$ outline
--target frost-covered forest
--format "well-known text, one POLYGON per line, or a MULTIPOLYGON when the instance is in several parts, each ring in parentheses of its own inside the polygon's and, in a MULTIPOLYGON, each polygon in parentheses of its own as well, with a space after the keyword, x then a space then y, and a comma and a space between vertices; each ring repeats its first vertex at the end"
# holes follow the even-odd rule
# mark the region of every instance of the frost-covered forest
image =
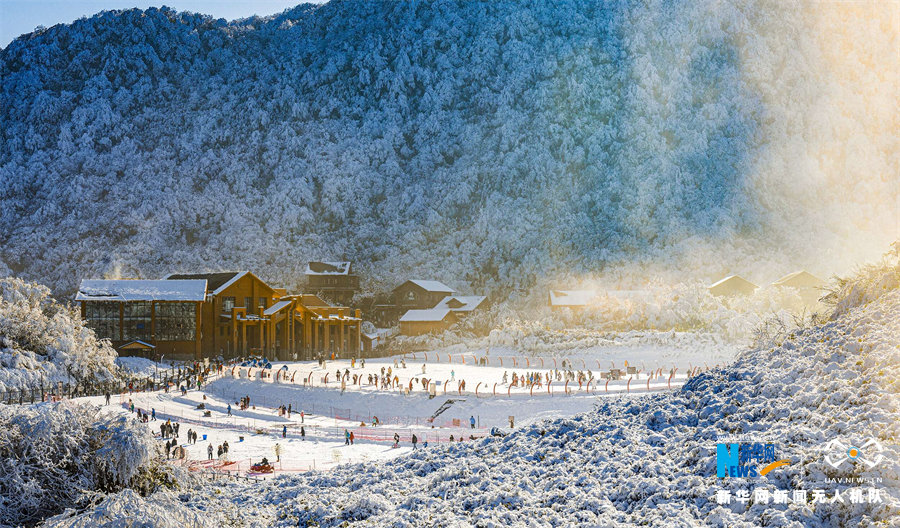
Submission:
POLYGON ((120 380, 123 374, 116 364, 117 353, 107 341, 100 341, 78 313, 54 300, 48 287, 14 278, 0 279, 0 391, 54 386, 58 383, 92 383, 120 380))
POLYGON ((802 267, 824 276, 879 253, 895 238, 898 152, 897 5, 892 3, 684 2, 350 2, 335 0, 319 7, 302 5, 274 17, 227 21, 164 9, 107 12, 21 37, 0 52, 0 272, 48 283, 58 295, 69 294, 82 276, 159 276, 174 271, 247 268, 278 285, 295 288, 309 259, 353 259, 369 290, 392 286, 412 275, 440 279, 460 289, 487 293, 601 273, 623 284, 635 276, 667 275, 707 280, 735 271, 761 282, 802 267))

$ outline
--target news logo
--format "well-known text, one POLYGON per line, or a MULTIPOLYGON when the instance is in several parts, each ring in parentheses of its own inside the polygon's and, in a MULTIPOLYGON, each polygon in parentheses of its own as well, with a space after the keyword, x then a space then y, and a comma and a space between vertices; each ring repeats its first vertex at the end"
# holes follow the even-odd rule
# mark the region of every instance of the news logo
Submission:
POLYGON ((717 443, 717 477, 724 478, 753 478, 765 475, 776 468, 790 464, 789 460, 777 460, 774 443, 748 443, 743 444, 733 443, 729 444, 723 443, 717 443))

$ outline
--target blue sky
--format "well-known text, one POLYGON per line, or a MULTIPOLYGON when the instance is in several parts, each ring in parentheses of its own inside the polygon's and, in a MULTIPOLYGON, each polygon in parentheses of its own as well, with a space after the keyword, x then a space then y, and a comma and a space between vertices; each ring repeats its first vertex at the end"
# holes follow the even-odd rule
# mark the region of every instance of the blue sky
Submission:
POLYGON ((164 5, 182 11, 192 11, 230 20, 251 16, 255 14, 263 16, 281 12, 290 7, 307 2, 322 3, 322 0, 178 0, 152 1, 128 0, 0 0, 0 47, 4 47, 20 35, 31 32, 39 25, 48 27, 61 23, 69 23, 83 16, 90 16, 104 10, 117 9, 160 7, 164 5))

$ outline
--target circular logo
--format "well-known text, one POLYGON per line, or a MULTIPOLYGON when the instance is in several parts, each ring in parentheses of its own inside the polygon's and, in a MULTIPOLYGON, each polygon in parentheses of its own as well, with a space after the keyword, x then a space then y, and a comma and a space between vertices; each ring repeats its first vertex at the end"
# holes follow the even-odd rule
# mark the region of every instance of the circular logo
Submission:
POLYGON ((856 460, 860 455, 860 451, 857 447, 851 446, 850 446, 847 453, 848 458, 852 460, 856 460))

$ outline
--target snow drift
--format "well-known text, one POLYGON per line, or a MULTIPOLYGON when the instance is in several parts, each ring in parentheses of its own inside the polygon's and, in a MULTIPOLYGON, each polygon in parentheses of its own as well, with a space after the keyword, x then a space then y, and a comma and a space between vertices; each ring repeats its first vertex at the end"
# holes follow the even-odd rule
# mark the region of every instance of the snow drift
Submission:
POLYGON ((28 406, 8 406, 0 404, 0 525, 7 526, 31 525, 66 508, 84 507, 90 504, 96 492, 115 492, 128 485, 138 487, 153 484, 149 478, 152 462, 157 454, 155 441, 146 427, 129 418, 101 412, 97 407, 65 401, 60 403, 47 403, 28 406))

